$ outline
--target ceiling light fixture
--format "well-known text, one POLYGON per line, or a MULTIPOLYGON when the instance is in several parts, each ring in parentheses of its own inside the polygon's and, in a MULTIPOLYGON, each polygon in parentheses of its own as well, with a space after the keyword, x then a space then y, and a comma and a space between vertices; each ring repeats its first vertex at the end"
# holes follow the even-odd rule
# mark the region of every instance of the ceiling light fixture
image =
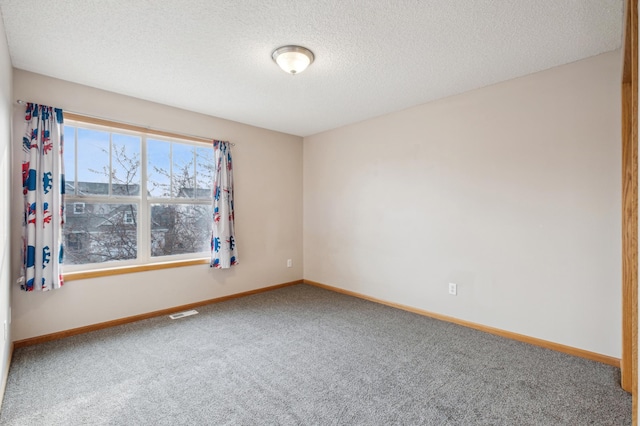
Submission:
POLYGON ((305 70, 314 60, 314 55, 310 50, 300 46, 292 45, 286 45, 288 46, 283 46, 276 49, 272 52, 272 59, 286 72, 295 75, 305 70))

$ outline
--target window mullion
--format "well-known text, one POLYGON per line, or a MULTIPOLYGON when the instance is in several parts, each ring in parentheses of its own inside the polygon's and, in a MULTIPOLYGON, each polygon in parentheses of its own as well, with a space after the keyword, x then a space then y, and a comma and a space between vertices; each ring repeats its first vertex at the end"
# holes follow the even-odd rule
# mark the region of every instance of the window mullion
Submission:
POLYGON ((173 184, 174 186, 173 171, 173 143, 170 143, 169 146, 169 169, 170 167, 169 174, 169 190, 170 188, 169 194, 170 198, 174 198, 174 189, 173 184))
POLYGON ((192 147, 193 151, 193 189, 193 199, 197 199, 198 197, 197 173, 197 165, 196 146, 192 147))
POLYGON ((77 187, 78 189, 78 161, 77 157, 78 147, 77 134, 78 136, 78 128, 74 126, 74 194, 75 196, 78 192, 77 187))
POLYGON ((92 196, 77 196, 72 195, 64 197, 67 202, 101 203, 112 204, 137 204, 141 202, 140 197, 118 197, 98 196, 100 195, 92 196))
POLYGON ((184 204, 205 205, 209 205, 213 202, 209 199, 205 199, 183 198, 147 198, 148 202, 151 204, 184 204))
POLYGON ((108 194, 110 197, 113 196, 113 192, 112 187, 113 185, 112 180, 113 160, 112 155, 113 157, 113 145, 112 138, 113 136, 112 132, 109 132, 109 159, 108 180, 108 194))
POLYGON ((145 263, 149 262, 151 258, 150 248, 151 222, 150 206, 148 200, 148 187, 147 183, 148 179, 147 162, 148 164, 147 141, 147 136, 143 134, 141 137, 141 210, 139 216, 139 229, 138 233, 139 239, 138 247, 139 245, 138 257, 145 263))

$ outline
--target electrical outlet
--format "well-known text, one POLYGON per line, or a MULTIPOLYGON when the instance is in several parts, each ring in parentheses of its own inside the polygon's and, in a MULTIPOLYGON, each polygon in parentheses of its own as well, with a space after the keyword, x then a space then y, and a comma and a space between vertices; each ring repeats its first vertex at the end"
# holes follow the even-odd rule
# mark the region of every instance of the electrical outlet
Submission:
POLYGON ((452 295, 457 295, 457 284, 453 283, 449 283, 448 286, 449 294, 452 295))
POLYGON ((292 267, 292 259, 287 259, 287 267, 290 268, 292 267))

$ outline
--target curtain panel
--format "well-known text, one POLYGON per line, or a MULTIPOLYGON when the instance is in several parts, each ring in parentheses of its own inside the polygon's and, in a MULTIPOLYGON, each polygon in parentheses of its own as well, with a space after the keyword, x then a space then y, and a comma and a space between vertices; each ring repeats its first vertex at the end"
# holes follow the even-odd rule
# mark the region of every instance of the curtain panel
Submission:
POLYGON ((229 142, 214 140, 214 168, 213 205, 213 220, 211 244, 211 257, 210 266, 214 268, 225 269, 238 264, 238 256, 234 228, 234 197, 232 159, 229 142))
POLYGON ((46 291, 59 288, 63 285, 62 268, 64 253, 62 234, 62 228, 64 224, 64 200, 65 186, 63 158, 63 110, 42 105, 27 103, 25 111, 25 131, 22 141, 22 185, 24 200, 24 213, 22 235, 22 260, 21 275, 19 280, 21 288, 26 291, 46 291))

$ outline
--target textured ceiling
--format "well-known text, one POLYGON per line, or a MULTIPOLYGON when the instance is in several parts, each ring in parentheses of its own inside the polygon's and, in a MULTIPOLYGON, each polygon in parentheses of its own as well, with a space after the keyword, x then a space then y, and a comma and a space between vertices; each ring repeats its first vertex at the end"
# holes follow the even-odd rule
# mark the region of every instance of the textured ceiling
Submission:
POLYGON ((619 48, 621 44, 623 0, 282 0, 101 0, 0 0, 13 67, 173 106, 301 136, 308 135, 563 64, 619 48), (314 51, 316 60, 304 73, 294 76, 282 72, 269 56, 276 47, 287 44, 300 44, 314 51))

